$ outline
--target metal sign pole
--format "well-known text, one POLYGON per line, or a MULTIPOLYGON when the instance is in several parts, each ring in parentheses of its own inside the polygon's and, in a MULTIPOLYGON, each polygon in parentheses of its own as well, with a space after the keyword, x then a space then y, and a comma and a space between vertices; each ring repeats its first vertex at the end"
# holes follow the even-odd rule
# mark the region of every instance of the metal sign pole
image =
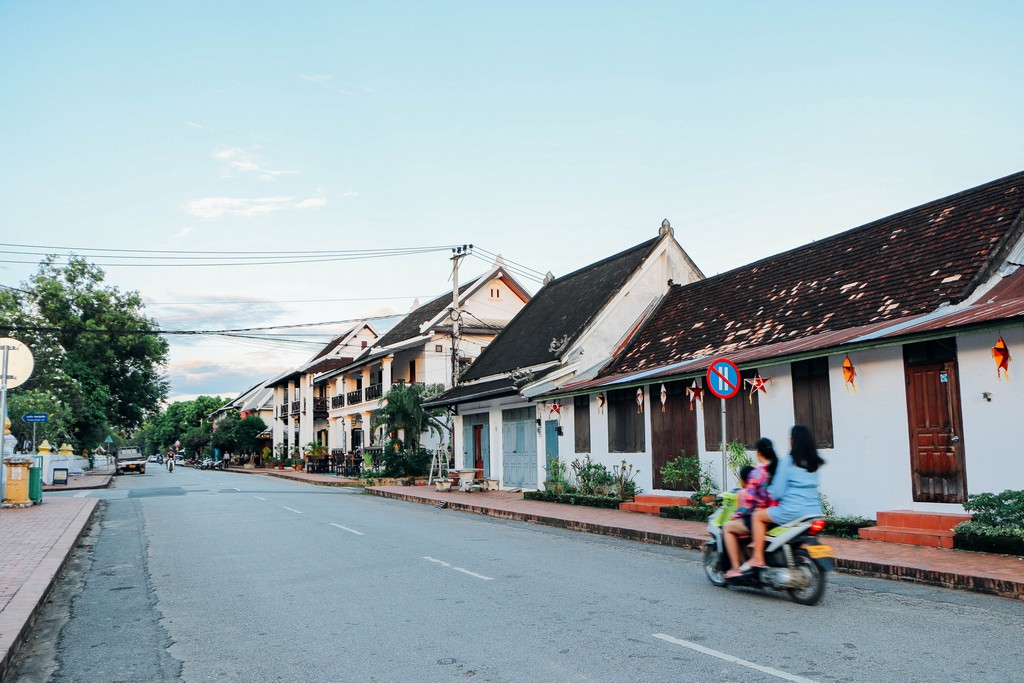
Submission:
POLYGON ((4 458, 6 447, 7 390, 8 376, 9 353, 12 347, 6 344, 2 346, 2 373, 0 373, 0 504, 6 497, 6 479, 4 469, 4 458))
POLYGON ((721 423, 722 427, 721 434, 722 477, 722 487, 721 489, 724 494, 727 490, 727 457, 726 424, 726 399, 721 399, 721 423))

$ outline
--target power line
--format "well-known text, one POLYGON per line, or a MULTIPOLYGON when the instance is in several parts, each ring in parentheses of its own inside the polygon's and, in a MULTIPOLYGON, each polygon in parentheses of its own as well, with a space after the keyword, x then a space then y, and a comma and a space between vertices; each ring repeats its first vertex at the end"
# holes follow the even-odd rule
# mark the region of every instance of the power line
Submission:
POLYGON ((420 298, 426 298, 422 295, 367 297, 361 298, 337 298, 290 300, 236 300, 193 302, 144 302, 146 306, 172 306, 225 305, 267 305, 301 303, 322 303, 376 301, 381 300, 402 300, 420 298))
POLYGON ((532 272, 541 277, 545 277, 546 273, 537 270, 511 260, 498 253, 493 252, 481 247, 475 247, 485 255, 489 256, 493 259, 501 258, 505 262, 516 266, 523 270, 532 272))
POLYGON ((277 256, 286 255, 306 256, 368 253, 409 249, 446 250, 459 245, 441 245, 414 247, 340 250, 322 250, 324 249, 293 251, 249 251, 239 250, 223 251, 201 250, 158 250, 136 249, 80 247, 74 247, 47 245, 37 245, 6 243, 0 243, 0 247, 6 247, 77 252, 99 252, 122 253, 155 254, 210 254, 231 255, 235 254, 277 256))

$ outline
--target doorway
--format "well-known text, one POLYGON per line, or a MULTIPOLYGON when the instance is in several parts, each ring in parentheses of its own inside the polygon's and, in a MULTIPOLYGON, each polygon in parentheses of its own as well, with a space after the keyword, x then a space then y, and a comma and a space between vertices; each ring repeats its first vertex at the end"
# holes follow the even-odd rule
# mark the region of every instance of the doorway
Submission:
POLYGON ((906 385, 913 500, 918 502, 963 503, 967 494, 965 456, 956 346, 955 339, 950 338, 903 346, 906 385))
MULTIPOLYGON (((684 382, 665 383, 667 397, 663 409, 658 398, 651 410, 653 488, 678 491, 695 490, 697 483, 684 481, 669 483, 663 480, 661 470, 667 463, 683 454, 690 459, 698 457, 696 410, 691 409, 686 393, 684 382)), ((660 397, 660 389, 652 385, 652 396, 657 392, 660 397)))

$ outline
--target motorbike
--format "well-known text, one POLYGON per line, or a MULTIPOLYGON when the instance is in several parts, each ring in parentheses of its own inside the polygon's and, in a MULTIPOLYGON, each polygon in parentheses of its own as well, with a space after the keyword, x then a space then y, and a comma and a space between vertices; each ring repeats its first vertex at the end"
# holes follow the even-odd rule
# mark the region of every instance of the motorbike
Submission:
POLYGON ((736 508, 736 493, 725 493, 718 497, 719 506, 709 518, 707 527, 711 538, 706 542, 703 557, 703 568, 708 579, 714 586, 725 587, 731 586, 784 591, 795 603, 810 606, 817 604, 825 592, 827 571, 834 571, 834 553, 832 547, 820 543, 817 536, 825 527, 824 515, 810 515, 770 529, 765 540, 767 546, 765 551, 766 567, 753 569, 741 577, 726 579, 724 574, 731 568, 724 542, 723 527, 736 508))

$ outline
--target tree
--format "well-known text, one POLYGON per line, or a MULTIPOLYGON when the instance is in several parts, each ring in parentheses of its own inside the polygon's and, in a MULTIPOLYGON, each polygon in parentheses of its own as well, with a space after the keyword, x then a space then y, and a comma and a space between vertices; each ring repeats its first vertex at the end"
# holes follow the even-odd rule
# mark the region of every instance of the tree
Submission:
POLYGON ((147 420, 143 427, 137 434, 136 438, 151 444, 153 450, 165 451, 177 441, 182 440, 185 434, 198 425, 212 413, 231 400, 220 397, 213 397, 204 395, 190 401, 182 401, 171 403, 163 411, 147 420))
MULTIPOLYGON (((35 371, 21 391, 38 390, 61 401, 69 412, 68 435, 77 447, 94 448, 113 430, 127 432, 139 427, 146 417, 156 413, 167 392, 167 380, 160 374, 168 352, 167 342, 158 335, 156 322, 144 315, 142 298, 136 291, 123 292, 117 287, 104 284, 105 271, 79 257, 71 257, 66 265, 57 263, 57 256, 49 256, 42 261, 38 271, 18 288, 0 291, 0 330, 25 342, 35 355, 35 371)), ((45 405, 38 408, 44 412, 58 412, 45 405)))
POLYGON ((386 431, 392 435, 392 440, 399 442, 401 448, 411 451, 419 450, 421 436, 425 433, 430 432, 442 436, 447 428, 440 418, 444 413, 443 409, 425 410, 422 405, 427 399, 440 393, 443 389, 442 385, 404 384, 395 384, 380 401, 380 408, 372 414, 371 425, 373 429, 383 425, 386 431))
POLYGON ((268 428, 266 424, 258 415, 252 415, 242 418, 237 413, 232 411, 220 420, 213 432, 211 444, 216 448, 225 453, 253 453, 258 445, 258 436, 268 428))

